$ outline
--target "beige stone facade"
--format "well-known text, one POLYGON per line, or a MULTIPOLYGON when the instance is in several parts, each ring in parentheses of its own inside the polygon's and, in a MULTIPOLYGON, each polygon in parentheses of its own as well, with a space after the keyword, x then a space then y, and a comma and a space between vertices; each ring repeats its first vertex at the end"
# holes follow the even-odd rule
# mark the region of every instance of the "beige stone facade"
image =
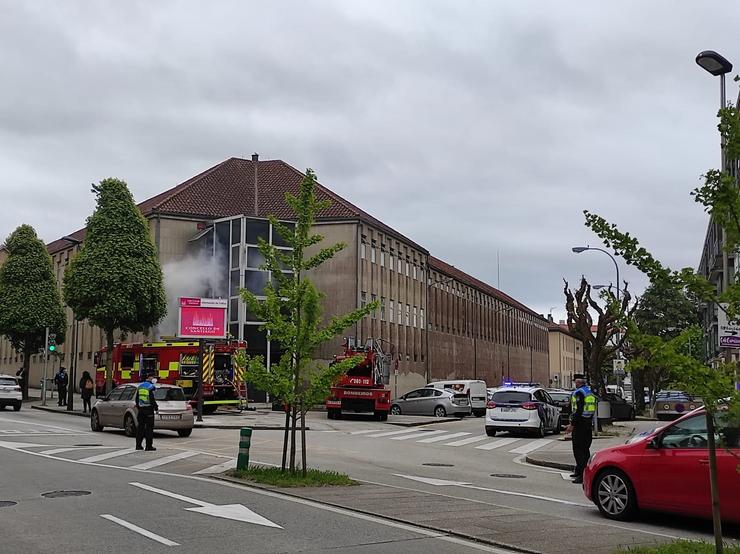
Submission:
POLYGON ((583 350, 582 341, 571 334, 566 325, 549 323, 549 364, 550 378, 554 387, 572 388, 574 374, 583 374, 583 350))

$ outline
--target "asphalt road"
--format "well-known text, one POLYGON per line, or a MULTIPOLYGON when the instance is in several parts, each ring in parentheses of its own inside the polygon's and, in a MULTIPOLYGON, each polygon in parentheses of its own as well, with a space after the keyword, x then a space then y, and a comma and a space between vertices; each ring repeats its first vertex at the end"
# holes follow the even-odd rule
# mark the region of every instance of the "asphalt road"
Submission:
MULTIPOLYGON (((567 451, 571 446, 554 435, 539 439, 502 435, 493 438, 485 437, 482 419, 470 418, 460 421, 433 424, 418 428, 404 428, 364 419, 329 421, 321 414, 308 414, 315 430, 308 433, 309 465, 348 473, 358 481, 394 486, 398 491, 423 492, 455 502, 464 499, 483 507, 515 509, 537 523, 524 530, 529 541, 513 533, 508 544, 524 547, 546 545, 555 530, 570 527, 588 526, 590 534, 613 537, 623 545, 676 538, 711 539, 711 527, 708 522, 666 516, 646 515, 638 522, 622 523, 605 520, 583 495, 581 488, 564 479, 560 471, 527 465, 523 459, 528 452, 567 451)), ((197 429, 189 439, 180 438, 171 433, 160 433, 155 437, 156 453, 129 452, 134 443, 120 432, 91 433, 86 419, 28 410, 17 413, 0 412, 0 450, 0 460, 7 455, 26 456, 33 468, 36 464, 52 464, 51 475, 57 471, 87 472, 99 470, 96 466, 112 466, 102 470, 116 475, 112 482, 123 487, 131 498, 140 498, 141 492, 128 483, 140 476, 120 475, 113 468, 138 468, 138 472, 148 474, 156 472, 201 477, 233 466, 238 444, 238 430, 197 429), (8 445, 28 453, 7 452, 8 445), (84 461, 82 465, 63 462, 84 461)), ((254 431, 251 452, 253 462, 276 464, 280 462, 282 435, 281 431, 254 431)), ((280 510, 276 513, 250 501, 244 505, 285 527, 284 533, 292 532, 290 525, 283 525, 280 510)), ((176 501, 178 514, 207 520, 216 518, 184 512, 185 505, 176 501)), ((374 540, 396 540, 383 527, 374 540)), ((260 551, 270 552, 281 551, 282 543, 277 542, 260 551)), ((173 500, 158 494, 151 500, 172 504, 173 500)), ((313 545, 295 542, 295 550, 310 550, 313 545)), ((613 441, 594 441, 594 449, 614 444, 613 441)), ((326 537, 340 545, 346 534, 326 537)), ((638 429, 656 425, 651 422, 641 422, 638 429)), ((174 477, 157 475, 157 483, 174 477)), ((199 499, 198 493, 178 492, 199 499)), ((53 482, 46 482, 47 490, 54 490, 53 482)), ((105 527, 121 527, 104 520, 105 527)), ((404 545, 402 552, 411 552, 413 547, 404 545)), ((25 483, 35 483, 35 477, 29 476, 25 483)), ((236 500, 223 499, 217 502, 232 503, 236 500)), ((274 529, 259 529, 263 532, 274 533, 274 529)), ((140 526, 147 519, 135 519, 140 526)), ((228 540, 219 534, 216 541, 228 540)), ((125 514, 137 513, 130 508, 125 514)), ((210 484, 208 490, 220 487, 210 484)), ((2 508, 5 517, 9 508, 2 508)))
MULTIPOLYGON (((82 425, 84 419, 52 417, 27 411, 18 413, 0 412, 0 506, 8 501, 17 503, 0 507, 0 550, 5 553, 47 553, 154 552, 175 550, 185 552, 324 552, 334 550, 344 552, 376 552, 382 548, 421 553, 501 551, 426 530, 326 507, 277 494, 191 475, 192 467, 179 466, 180 475, 155 471, 164 465, 151 466, 165 457, 181 456, 183 451, 171 450, 165 438, 159 441, 160 451, 149 453, 136 452, 123 454, 133 441, 117 434, 88 434, 82 425), (56 491, 81 491, 79 496, 43 496, 56 491)), ((199 454, 176 461, 193 461, 199 454)), ((206 454, 202 462, 211 462, 206 454)))

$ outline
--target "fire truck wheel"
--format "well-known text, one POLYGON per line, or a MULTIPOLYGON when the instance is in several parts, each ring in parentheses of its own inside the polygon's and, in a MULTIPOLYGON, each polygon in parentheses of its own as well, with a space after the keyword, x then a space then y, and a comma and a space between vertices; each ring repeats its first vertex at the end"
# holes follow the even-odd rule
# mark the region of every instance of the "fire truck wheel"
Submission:
POLYGON ((133 418, 130 413, 125 415, 124 422, 124 432, 127 437, 136 437, 136 425, 133 418))
POLYGON ((401 410, 400 406, 396 405, 393 405, 391 408, 390 413, 393 415, 401 415, 401 410))
POLYGON ((183 438, 188 437, 192 434, 192 428, 188 429, 182 429, 177 431, 178 435, 183 438))

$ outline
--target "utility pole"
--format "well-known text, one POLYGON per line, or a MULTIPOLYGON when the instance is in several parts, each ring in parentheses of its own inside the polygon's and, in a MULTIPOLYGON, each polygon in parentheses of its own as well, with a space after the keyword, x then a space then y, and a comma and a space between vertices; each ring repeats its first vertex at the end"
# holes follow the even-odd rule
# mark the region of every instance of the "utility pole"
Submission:
POLYGON ((46 397, 47 375, 47 368, 49 352, 49 327, 46 327, 45 331, 44 352, 44 367, 42 385, 42 405, 46 407, 46 397))
POLYGON ((77 369, 77 348, 78 326, 78 321, 75 319, 73 314, 72 350, 70 362, 70 376, 68 388, 67 411, 73 411, 74 407, 74 389, 76 381, 77 369))
POLYGON ((202 417, 203 411, 203 370, 204 352, 203 339, 199 339, 199 353, 198 376, 197 403, 197 414, 196 421, 201 422, 203 421, 202 417))

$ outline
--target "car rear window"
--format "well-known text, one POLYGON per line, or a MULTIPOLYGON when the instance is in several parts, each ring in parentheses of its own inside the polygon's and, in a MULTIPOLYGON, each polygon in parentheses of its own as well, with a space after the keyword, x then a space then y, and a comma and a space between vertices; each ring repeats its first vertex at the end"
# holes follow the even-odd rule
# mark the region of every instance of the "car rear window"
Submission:
POLYGON ((529 392, 513 391, 498 391, 493 394, 492 401, 499 403, 521 403, 526 402, 531 400, 531 396, 529 392))
POLYGON ((154 395, 155 399, 159 401, 185 401, 184 391, 180 388, 163 387, 155 390, 154 395))
POLYGON ((0 378, 0 385, 7 385, 5 386, 11 385, 9 386, 17 385, 17 381, 15 379, 11 378, 0 378))

